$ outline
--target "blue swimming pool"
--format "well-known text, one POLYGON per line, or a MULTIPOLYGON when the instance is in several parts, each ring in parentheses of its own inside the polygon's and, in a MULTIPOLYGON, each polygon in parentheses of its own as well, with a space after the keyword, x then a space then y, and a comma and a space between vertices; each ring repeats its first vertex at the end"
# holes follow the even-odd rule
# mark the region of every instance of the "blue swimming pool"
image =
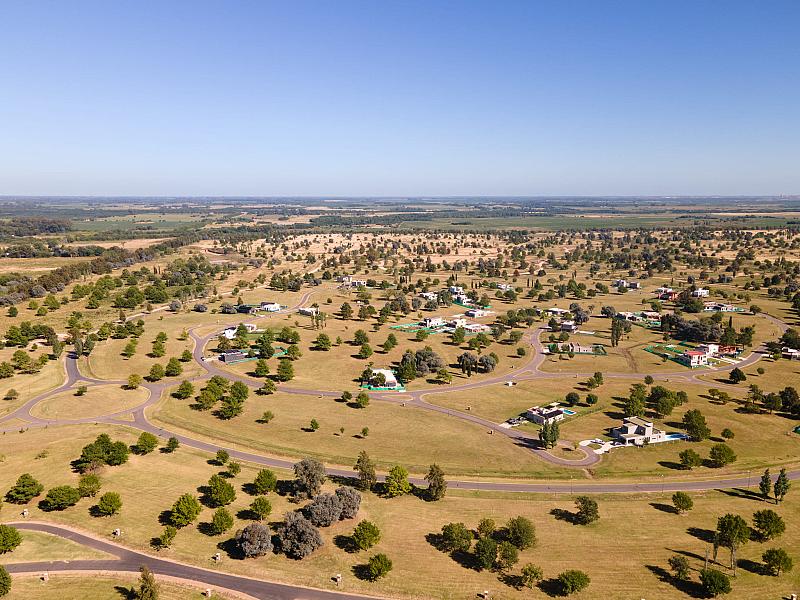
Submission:
POLYGON ((576 412, 568 409, 562 409, 564 414, 568 416, 571 416, 576 414, 576 412))

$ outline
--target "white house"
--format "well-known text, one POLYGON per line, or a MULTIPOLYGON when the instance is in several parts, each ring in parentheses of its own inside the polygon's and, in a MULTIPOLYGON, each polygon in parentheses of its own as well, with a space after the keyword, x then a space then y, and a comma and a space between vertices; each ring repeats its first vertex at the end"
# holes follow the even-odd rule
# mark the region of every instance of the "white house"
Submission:
POLYGON ((480 309, 469 309, 465 311, 465 316, 473 318, 479 318, 487 316, 491 314, 491 311, 480 309))
POLYGON ((578 331, 578 326, 575 322, 570 320, 566 320, 561 322, 561 331, 571 333, 578 331))
POLYGON ((422 292, 419 296, 427 300, 431 300, 435 301, 438 300, 438 293, 436 292, 422 292))
POLYGON ((420 323, 423 327, 430 328, 435 328, 444 326, 446 323, 443 317, 425 317, 420 323))
POLYGON ((466 294, 464 293, 461 293, 453 295, 453 300, 456 302, 463 304, 467 304, 471 302, 471 301, 470 297, 466 294))
POLYGON ((501 283, 497 284, 497 289, 501 291, 508 291, 513 289, 513 285, 504 283, 501 283))
POLYGON ((305 316, 316 316, 319 312, 319 308, 312 306, 310 307, 302 307, 298 309, 298 313, 305 316))
POLYGON ((455 328, 462 327, 466 327, 468 321, 464 318, 452 318, 448 323, 449 326, 455 328))
POLYGON ((787 359, 794 360, 800 360, 800 350, 787 347, 783 347, 781 353, 782 357, 787 359))
POLYGON ((705 343, 697 346, 694 350, 705 353, 708 357, 712 357, 717 356, 720 352, 720 345, 716 343, 705 343))
POLYGON ((448 289, 451 294, 455 295, 459 295, 464 294, 464 290, 463 287, 459 286, 450 286, 448 289))
POLYGON ((567 310, 555 307, 553 307, 545 310, 546 313, 552 316, 559 316, 570 313, 569 312, 568 310, 567 310))
POLYGON ((378 375, 383 375, 385 382, 381 387, 393 388, 398 386, 398 382, 395 375, 393 371, 389 369, 373 369, 372 374, 373 378, 378 375))
POLYGON ((624 279, 618 279, 613 282, 613 287, 617 288, 622 287, 628 287, 628 281, 624 279))
POLYGON ((343 285, 351 287, 367 287, 367 279, 358 279, 352 276, 347 275, 338 279, 343 285))
POLYGON ((537 406, 529 408, 526 412, 526 418, 531 421, 540 425, 556 423, 564 419, 565 415, 564 411, 555 404, 544 407, 537 406))
POLYGON ((628 289, 636 290, 641 288, 641 283, 637 281, 629 281, 627 284, 628 289))
POLYGON ((259 306, 258 310, 262 311, 271 312, 275 312, 280 311, 282 307, 279 303, 273 302, 261 302, 260 306, 259 306))
POLYGON ((708 289, 704 288, 697 288, 691 292, 691 296, 697 298, 708 297, 710 293, 708 289))
POLYGON ((641 446, 647 443, 663 442, 666 438, 666 432, 655 428, 652 422, 643 419, 639 417, 626 417, 620 427, 612 429, 612 435, 619 440, 625 445, 632 445, 641 446))
MULTIPOLYGON (((232 326, 226 328, 222 333, 223 336, 230 340, 235 339, 238 326, 232 326)), ((240 325, 243 325, 249 334, 257 330, 257 325, 250 323, 244 323, 240 325)))
POLYGON ((680 362, 691 368, 694 368, 707 365, 709 356, 706 352, 697 350, 686 350, 679 358, 680 362))

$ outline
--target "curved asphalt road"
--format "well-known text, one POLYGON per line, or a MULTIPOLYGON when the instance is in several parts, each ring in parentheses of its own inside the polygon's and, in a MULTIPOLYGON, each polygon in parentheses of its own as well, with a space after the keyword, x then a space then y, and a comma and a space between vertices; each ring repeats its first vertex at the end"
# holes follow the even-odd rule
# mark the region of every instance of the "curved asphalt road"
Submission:
POLYGON ((72 529, 52 524, 36 522, 13 522, 8 524, 23 530, 42 532, 58 536, 117 557, 113 559, 97 559, 66 561, 49 561, 7 564, 6 569, 11 573, 34 573, 80 571, 136 572, 145 564, 157 575, 173 577, 195 582, 205 587, 229 590, 249 595, 254 598, 266 600, 340 600, 357 599, 362 600, 366 596, 293 586, 224 573, 156 557, 120 546, 114 543, 80 533, 72 529))

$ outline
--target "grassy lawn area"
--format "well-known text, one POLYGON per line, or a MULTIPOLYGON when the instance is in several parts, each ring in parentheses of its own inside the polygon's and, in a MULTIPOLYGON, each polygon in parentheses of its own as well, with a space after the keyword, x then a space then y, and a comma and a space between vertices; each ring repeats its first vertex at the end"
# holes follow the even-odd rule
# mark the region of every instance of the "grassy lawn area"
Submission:
POLYGON ((400 462, 413 472, 425 473, 432 462, 438 463, 449 473, 507 476, 558 476, 557 472, 504 436, 488 436, 482 427, 420 409, 374 401, 365 409, 356 409, 333 399, 277 393, 269 396, 252 395, 246 402, 243 414, 230 421, 222 421, 210 413, 190 409, 190 401, 181 401, 170 397, 150 410, 153 421, 207 440, 220 440, 235 447, 291 457, 313 456, 330 463, 352 467, 359 452, 365 449, 384 469, 400 462), (267 409, 276 416, 268 425, 256 422, 267 409), (305 431, 314 417, 321 424, 317 432, 305 431), (363 439, 360 434, 364 426, 369 427, 369 435, 363 439))
POLYGON ((76 419, 107 415, 133 408, 145 402, 148 397, 148 391, 144 388, 128 390, 116 385, 90 385, 84 395, 78 396, 71 390, 50 397, 39 403, 31 410, 31 414, 36 417, 54 419, 76 419))
MULTIPOLYGON (((124 598, 124 588, 138 587, 138 578, 134 575, 121 575, 117 578, 106 575, 50 574, 48 582, 42 582, 37 576, 15 577, 11 591, 3 600, 28 600, 33 597, 39 600, 119 600, 124 598)), ((170 581, 159 580, 159 600, 180 600, 204 598, 203 588, 184 585, 170 581)), ((216 594, 211 598, 233 598, 233 596, 216 594)))
POLYGON ((38 374, 17 374, 11 378, 0 380, 0 417, 10 413, 29 400, 46 391, 60 386, 65 381, 65 373, 63 363, 55 361, 49 361, 38 374), (14 389, 20 394, 17 398, 9 400, 4 398, 10 389, 14 389))
MULTIPOLYGON (((294 561, 277 554, 244 561, 226 558, 218 568, 247 575, 330 589, 332 573, 343 573, 345 590, 392 597, 468 600, 486 588, 496 597, 514 600, 532 597, 532 592, 510 587, 495 573, 466 568, 427 542, 426 535, 439 532, 444 523, 460 521, 474 528, 482 517, 492 517, 500 526, 515 515, 526 515, 537 527, 538 546, 520 552, 520 565, 530 561, 542 567, 547 579, 570 567, 583 570, 593 579, 589 588, 574 598, 688 598, 658 574, 673 553, 684 553, 689 559, 695 582, 708 544, 704 540, 720 515, 730 511, 750 520, 753 512, 767 505, 738 492, 713 492, 692 494, 696 506, 687 516, 679 516, 663 506, 670 504, 669 495, 598 495, 601 519, 592 526, 578 526, 552 516, 552 509, 575 510, 569 496, 494 494, 451 490, 444 500, 430 504, 410 495, 388 500, 366 493, 357 519, 375 521, 384 535, 373 551, 350 554, 336 546, 336 535, 349 535, 356 521, 345 521, 321 530, 325 545, 304 561, 294 561), (374 552, 386 552, 394 562, 394 569, 385 579, 373 584, 356 579, 352 570, 374 552)), ((115 526, 125 531, 123 543, 148 552, 150 539, 161 531, 157 516, 182 493, 194 491, 220 468, 209 464, 208 455, 181 447, 175 455, 155 454, 133 458, 123 466, 106 469, 101 475, 104 490, 119 491, 124 502, 121 514, 106 519, 89 516, 90 499, 62 512, 44 514, 31 502, 31 518, 70 524, 106 537, 115 526), (170 472, 169 479, 155 475, 170 472)), ((75 426, 6 436, 0 440, 0 451, 9 456, 0 474, 0 489, 7 489, 21 470, 29 470, 47 486, 76 482, 77 476, 69 472, 68 462, 80 452, 80 447, 104 429, 114 437, 130 442, 136 437, 122 428, 75 426), (53 450, 45 460, 32 458, 43 445, 53 450)), ((800 523, 793 516, 800 510, 800 495, 791 492, 783 504, 772 508, 787 518, 787 532, 774 543, 749 542, 738 552, 741 566, 730 599, 780 596, 800 582, 796 571, 778 578, 754 573, 762 552, 768 547, 783 546, 796 559, 800 550, 800 523)), ((207 536, 192 525, 180 531, 172 548, 159 555, 213 568, 211 556, 229 535, 207 536)), ((241 474, 232 480, 238 496, 230 508, 235 515, 252 500, 240 485, 253 479, 255 469, 245 464, 241 474)), ((275 521, 298 506, 279 495, 270 494, 275 521)), ((16 598, 43 597, 36 588, 20 579, 15 584, 16 598)), ((81 579, 75 585, 100 586, 100 581, 81 579)), ((213 509, 204 508, 199 521, 208 522, 213 509)), ((105 598, 90 587, 83 597, 105 598)), ((237 516, 233 531, 248 522, 237 516)), ((727 551, 720 550, 720 562, 727 561, 727 551)), ((9 519, 8 503, 0 514, 9 519)))
MULTIPOLYGON (((14 563, 48 561, 94 559, 113 559, 114 557, 101 551, 92 549, 67 539, 46 533, 33 531, 20 530, 23 541, 15 550, 3 556, 3 562, 7 564, 14 563)), ((9 511, 4 511, 4 520, 13 518, 9 511)))

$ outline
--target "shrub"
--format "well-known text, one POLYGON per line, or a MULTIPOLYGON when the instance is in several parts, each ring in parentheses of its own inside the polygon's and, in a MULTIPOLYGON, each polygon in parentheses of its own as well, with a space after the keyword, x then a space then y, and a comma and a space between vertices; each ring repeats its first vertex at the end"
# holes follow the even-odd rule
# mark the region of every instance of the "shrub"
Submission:
POLYGON ((142 432, 139 437, 136 444, 132 448, 133 452, 140 455, 145 455, 151 453, 158 445, 158 438, 150 432, 142 432))
POLYGON ((98 476, 92 473, 87 473, 80 476, 78 487, 79 492, 82 498, 90 497, 94 497, 101 488, 101 482, 98 476))
POLYGON ((563 595, 567 595, 584 590, 590 583, 590 579, 587 574, 579 570, 567 570, 558 575, 557 581, 563 595))
POLYGON ((0 524, 0 555, 14 550, 21 543, 22 538, 18 530, 12 526, 0 524))
POLYGON ((291 512, 286 515, 284 523, 278 532, 278 538, 281 549, 287 556, 297 559, 302 559, 309 555, 323 544, 322 538, 317 528, 309 521, 299 513, 295 512, 291 512))
POLYGON ((392 562, 385 554, 379 553, 369 558, 367 565, 368 576, 371 581, 374 581, 388 574, 392 568, 392 562))
POLYGON ((352 537, 353 542, 358 549, 362 550, 366 550, 379 542, 381 538, 381 533, 379 528, 373 523, 367 520, 363 520, 358 523, 353 532, 352 537))
POLYGON ((707 596, 716 597, 722 594, 730 593, 731 589, 730 579, 727 575, 719 571, 712 569, 703 569, 700 574, 700 582, 703 590, 707 596))
POLYGON ((107 492, 100 497, 97 506, 97 512, 103 516, 111 516, 117 514, 122 506, 121 496, 115 492, 107 492))
POLYGON ((269 527, 265 524, 259 523, 253 523, 248 525, 243 529, 238 531, 234 539, 238 548, 245 557, 255 557, 265 555, 272 551, 273 547, 272 540, 272 534, 269 527))
POLYGON ((355 518, 359 512, 361 500, 361 495, 357 490, 351 487, 342 486, 336 489, 335 493, 341 505, 341 510, 340 519, 345 520, 355 518))
POLYGON ((318 527, 327 527, 338 521, 341 515, 342 509, 340 499, 334 494, 319 494, 313 500, 305 509, 306 516, 312 524, 318 527))
POLYGON ((469 551, 473 538, 472 532, 462 523, 448 523, 442 527, 442 548, 450 552, 454 552, 458 551, 465 552, 469 551))
POLYGON ((50 511, 59 511, 75 505, 81 498, 79 490, 70 486, 57 486, 49 490, 42 504, 43 510, 50 511))
POLYGON ((12 503, 19 504, 25 504, 35 497, 40 495, 45 487, 28 473, 25 473, 19 476, 15 484, 6 494, 6 500, 12 503))
POLYGON ((522 516, 518 516, 509 520, 506 527, 506 537, 509 542, 519 549, 526 549, 535 546, 536 542, 536 534, 534 525, 530 520, 522 516))

